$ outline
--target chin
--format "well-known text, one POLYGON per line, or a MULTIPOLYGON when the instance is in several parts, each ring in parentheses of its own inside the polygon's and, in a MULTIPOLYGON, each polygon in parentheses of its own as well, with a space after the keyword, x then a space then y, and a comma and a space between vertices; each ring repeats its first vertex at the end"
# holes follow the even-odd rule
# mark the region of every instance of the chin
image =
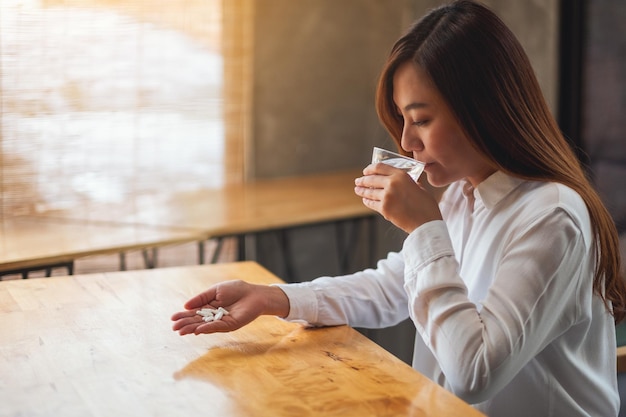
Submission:
POLYGON ((426 180, 431 187, 436 188, 442 188, 446 187, 451 184, 452 181, 450 181, 444 178, 437 177, 437 176, 424 173, 421 178, 421 181, 426 180))

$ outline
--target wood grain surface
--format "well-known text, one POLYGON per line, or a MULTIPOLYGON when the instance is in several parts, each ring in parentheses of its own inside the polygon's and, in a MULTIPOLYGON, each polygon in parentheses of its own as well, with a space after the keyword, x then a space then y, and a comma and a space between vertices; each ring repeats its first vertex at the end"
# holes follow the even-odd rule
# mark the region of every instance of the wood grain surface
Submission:
POLYGON ((281 281, 254 262, 194 266, 0 282, 0 416, 185 416, 198 415, 221 416, 480 416, 478 412, 348 326, 311 329, 270 316, 259 318, 249 325, 232 333, 182 337, 172 331, 170 317, 189 298, 214 283, 222 280, 241 279, 259 283, 273 283, 281 281))
POLYGON ((104 254, 119 253, 125 251, 149 248, 206 239, 205 235, 196 231, 170 227, 148 227, 139 225, 112 223, 101 223, 78 221, 70 221, 28 216, 0 218, 0 270, 34 267, 61 262, 69 262, 79 257, 104 254))
POLYGON ((220 188, 188 191, 145 196, 140 199, 114 205, 96 205, 46 213, 46 217, 74 220, 125 223, 129 224, 193 229, 212 237, 216 237, 277 229, 370 216, 377 214, 363 205, 361 199, 354 194, 354 179, 362 175, 360 170, 344 171, 260 180, 242 184, 230 184, 220 188))

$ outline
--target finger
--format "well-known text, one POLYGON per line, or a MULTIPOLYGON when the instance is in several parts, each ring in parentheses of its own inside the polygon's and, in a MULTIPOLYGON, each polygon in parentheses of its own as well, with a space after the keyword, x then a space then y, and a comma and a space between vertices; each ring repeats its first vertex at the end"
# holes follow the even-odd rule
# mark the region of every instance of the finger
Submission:
POLYGON ((363 173, 365 176, 374 175, 391 175, 399 169, 387 164, 380 162, 377 163, 371 164, 364 168, 363 173))
POLYGON ((211 302, 215 301, 216 287, 212 287, 207 290, 197 295, 189 300, 184 304, 184 308, 190 310, 195 309, 211 304, 211 302))
POLYGON ((176 320, 172 326, 172 329, 176 331, 181 329, 189 325, 197 325, 203 323, 202 317, 197 315, 193 315, 195 316, 184 317, 177 320, 176 320))
POLYGON ((363 198, 362 201, 365 206, 371 209, 380 213, 380 204, 378 201, 372 200, 365 198, 363 198))
POLYGON ((362 171, 364 176, 370 175, 374 174, 376 164, 369 164, 362 171))
POLYGON ((379 163, 373 163, 368 165, 363 169, 363 173, 365 176, 372 175, 380 174, 385 172, 385 167, 389 168, 389 166, 381 162, 377 162, 379 163))
POLYGON ((199 323, 192 323, 177 329, 180 336, 183 336, 189 334, 196 334, 196 328, 201 324, 199 323))
POLYGON ((377 175, 368 175, 361 177, 355 179, 355 186, 366 188, 384 188, 384 177, 377 175))
POLYGON ((228 332, 237 329, 232 324, 228 324, 226 320, 221 320, 210 322, 205 322, 202 320, 198 321, 190 322, 178 322, 178 328, 175 324, 174 330, 177 330, 181 336, 189 334, 205 334, 221 332, 228 332))
POLYGON ((364 199, 372 200, 376 201, 380 201, 381 197, 382 197, 382 193, 381 189, 377 189, 364 187, 360 187, 356 186, 354 191, 356 195, 364 199))
POLYGON ((367 177, 373 175, 381 174, 380 167, 385 164, 380 163, 376 163, 378 164, 371 164, 367 166, 363 169, 363 173, 364 177, 367 177))
POLYGON ((205 334, 221 332, 227 332, 235 330, 228 320, 221 319, 216 321, 203 323, 197 326, 194 330, 194 334, 198 335, 199 334, 205 334))
POLYGON ((187 311, 183 311, 175 313, 171 316, 171 320, 174 321, 188 317, 196 316, 197 315, 195 310, 185 310, 187 311))

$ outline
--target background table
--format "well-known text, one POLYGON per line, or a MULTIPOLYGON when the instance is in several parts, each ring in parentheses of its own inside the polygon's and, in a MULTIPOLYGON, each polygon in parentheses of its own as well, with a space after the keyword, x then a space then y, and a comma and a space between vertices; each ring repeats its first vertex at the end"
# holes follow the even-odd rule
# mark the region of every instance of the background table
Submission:
POLYGON ((245 248, 245 237, 272 231, 279 233, 287 275, 291 275, 291 270, 288 235, 284 231, 303 226, 327 223, 335 224, 339 263, 344 273, 348 257, 359 239, 360 223, 351 229, 352 233, 344 232, 341 227, 345 222, 361 222, 366 224, 369 235, 367 241, 369 255, 373 260, 376 242, 375 227, 373 223, 377 213, 364 206, 360 198, 354 194, 354 179, 362 174, 360 169, 319 174, 259 180, 243 184, 229 184, 221 188, 162 194, 136 197, 122 204, 97 204, 65 210, 51 211, 40 215, 43 219, 87 224, 130 225, 135 227, 186 230, 200 235, 198 251, 199 263, 204 263, 204 242, 209 239, 217 240, 217 247, 210 262, 217 260, 223 239, 233 237, 238 240, 238 260, 247 259, 245 248))
POLYGON ((73 221, 26 216, 7 218, 0 220, 0 276, 15 273, 27 274, 29 270, 46 269, 57 267, 66 267, 71 275, 74 260, 80 257, 114 253, 121 253, 132 250, 155 248, 167 245, 201 240, 207 237, 197 231, 170 227, 148 227, 137 225, 99 222, 73 221))
POLYGON ((233 333, 181 337, 171 330, 170 315, 181 308, 183 302, 211 284, 222 280, 243 279, 260 283, 280 282, 277 278, 254 262, 170 268, 0 282, 0 415, 53 416, 190 416, 194 415, 231 416, 417 416, 424 415, 472 417, 482 415, 348 326, 310 329, 272 317, 263 317, 233 333))
MULTIPOLYGON (((235 237, 238 241, 238 260, 246 260, 245 237, 271 231, 278 233, 285 264, 286 275, 290 278, 294 275, 291 260, 289 237, 286 231, 299 227, 317 224, 334 223, 341 273, 347 273, 347 258, 360 239, 357 233, 347 234, 342 227, 346 222, 359 222, 350 230, 357 232, 361 223, 366 223, 369 234, 367 241, 369 257, 373 263, 376 241, 375 227, 373 223, 377 213, 364 206, 361 199, 354 194, 354 179, 362 175, 361 169, 329 173, 261 180, 248 183, 228 185, 218 189, 208 189, 142 199, 141 203, 134 204, 134 211, 117 217, 132 224, 185 227, 196 230, 219 242, 213 258, 217 259, 224 238, 235 237)), ((204 254, 201 240, 198 253, 204 254)), ((92 217, 105 215, 91 212, 92 217)), ((201 257, 200 263, 205 263, 201 257)))
POLYGON ((354 179, 362 174, 360 169, 336 172, 258 180, 241 184, 227 184, 220 188, 171 193, 167 192, 133 198, 122 204, 96 204, 65 210, 50 211, 43 215, 49 218, 62 218, 67 220, 118 223, 148 226, 187 228, 201 231, 213 236, 234 235, 338 220, 372 215, 373 211, 363 205, 361 199, 354 194, 354 179))

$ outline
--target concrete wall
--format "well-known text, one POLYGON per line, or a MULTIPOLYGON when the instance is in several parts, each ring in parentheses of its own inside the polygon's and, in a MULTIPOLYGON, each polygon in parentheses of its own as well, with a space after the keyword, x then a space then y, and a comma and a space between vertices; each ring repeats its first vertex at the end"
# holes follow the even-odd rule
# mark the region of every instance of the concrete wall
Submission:
MULTIPOLYGON (((416 18, 441 2, 432 0, 257 0, 255 4, 253 110, 251 130, 253 134, 248 171, 253 178, 277 177, 363 167, 368 163, 373 145, 394 147, 376 118, 374 106, 375 87, 379 72, 392 44, 416 18)), ((555 109, 557 63, 558 1, 489 0, 485 3, 494 8, 518 36, 529 54, 549 102, 555 109)), ((255 254, 260 263, 282 277, 286 276, 280 243, 287 239, 295 272, 289 279, 295 281, 309 280, 321 275, 336 275, 339 271, 336 254, 335 229, 331 224, 294 230, 283 236, 269 234, 258 239, 255 254)), ((372 338, 406 361, 410 361, 414 331, 410 323, 405 323, 394 330, 368 333, 372 338)), ((388 251, 400 249, 404 234, 380 218, 376 225, 378 238, 377 255, 383 257, 388 251)), ((361 238, 350 267, 353 271, 372 265, 365 253, 366 238, 361 238)))
MULTIPOLYGON (((440 2, 421 0, 257 0, 255 4, 253 109, 251 175, 257 178, 302 174, 361 166, 368 161, 371 147, 387 140, 386 134, 377 121, 374 108, 374 95, 377 76, 392 44, 412 21, 440 2)), ((518 36, 529 54, 550 103, 555 103, 557 60, 557 0, 542 1, 489 0, 485 3, 494 8, 518 36)))
POLYGON ((385 134, 377 120, 373 104, 376 79, 390 45, 400 34, 403 28, 403 19, 409 12, 406 1, 331 0, 298 1, 288 0, 261 0, 256 2, 254 74, 253 170, 255 177, 268 177, 308 173, 362 166, 368 159, 369 150, 375 144, 385 140, 385 134))

